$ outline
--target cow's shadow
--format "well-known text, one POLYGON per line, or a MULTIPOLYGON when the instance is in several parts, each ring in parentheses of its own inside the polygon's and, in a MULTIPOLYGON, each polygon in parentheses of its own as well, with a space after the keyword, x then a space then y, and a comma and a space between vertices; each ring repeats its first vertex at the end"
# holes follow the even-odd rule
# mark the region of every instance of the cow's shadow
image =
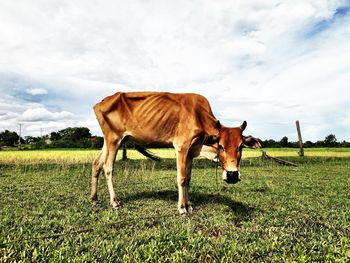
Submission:
MULTIPOLYGON (((197 192, 190 192, 190 199, 195 209, 195 212, 201 209, 201 207, 209 206, 213 204, 217 204, 226 206, 229 213, 233 213, 235 223, 239 223, 241 221, 249 221, 253 216, 256 208, 249 206, 248 205, 238 201, 236 201, 229 197, 224 195, 214 194, 201 193, 197 192)), ((125 196, 125 198, 121 201, 124 203, 147 199, 155 199, 169 201, 173 202, 175 206, 178 199, 178 194, 177 190, 162 190, 158 191, 145 191, 125 196)))

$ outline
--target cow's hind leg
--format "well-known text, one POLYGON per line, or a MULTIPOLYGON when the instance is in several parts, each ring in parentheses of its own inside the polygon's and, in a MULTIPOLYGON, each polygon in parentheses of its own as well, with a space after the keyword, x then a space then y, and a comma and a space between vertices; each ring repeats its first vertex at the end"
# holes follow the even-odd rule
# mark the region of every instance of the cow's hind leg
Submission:
POLYGON ((190 184, 191 176, 192 167, 193 157, 192 159, 189 155, 186 160, 186 172, 185 189, 185 197, 186 203, 185 201, 185 206, 188 213, 192 213, 193 209, 191 203, 189 199, 189 192, 188 194, 190 184))
POLYGON ((102 150, 92 164, 92 168, 91 187, 91 199, 93 203, 93 205, 96 205, 98 200, 97 195, 98 182, 100 171, 102 170, 105 158, 106 153, 106 149, 105 145, 102 149, 102 150))
POLYGON ((110 196, 110 203, 113 209, 118 209, 120 206, 120 204, 116 197, 115 192, 113 186, 112 179, 113 169, 117 153, 117 152, 121 139, 117 140, 114 140, 106 141, 106 148, 107 148, 105 161, 103 166, 109 192, 110 196))

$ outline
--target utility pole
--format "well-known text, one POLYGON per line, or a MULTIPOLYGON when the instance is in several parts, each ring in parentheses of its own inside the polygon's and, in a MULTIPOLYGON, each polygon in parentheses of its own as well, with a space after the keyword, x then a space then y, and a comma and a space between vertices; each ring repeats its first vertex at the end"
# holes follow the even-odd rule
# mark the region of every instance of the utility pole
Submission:
POLYGON ((21 128, 23 124, 22 123, 18 123, 19 127, 19 135, 18 144, 20 148, 21 145, 21 128))
POLYGON ((40 128, 41 134, 41 139, 42 137, 42 128, 40 128))
POLYGON ((298 135, 299 145, 300 149, 298 153, 300 157, 303 157, 304 156, 304 152, 302 138, 301 134, 299 121, 297 119, 296 124, 296 126, 298 135))

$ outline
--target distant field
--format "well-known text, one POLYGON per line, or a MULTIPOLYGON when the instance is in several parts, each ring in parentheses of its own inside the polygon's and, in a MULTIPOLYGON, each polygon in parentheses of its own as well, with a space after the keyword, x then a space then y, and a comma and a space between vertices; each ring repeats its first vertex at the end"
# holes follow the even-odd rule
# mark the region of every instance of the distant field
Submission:
MULTIPOLYGON (((58 150, 45 150, 5 151, 7 150, 0 151, 0 163, 62 163, 60 162, 75 164, 92 162, 94 158, 99 154, 99 150, 89 150, 79 149, 69 150, 62 149, 58 150)), ((305 149, 305 156, 310 157, 350 157, 350 148, 312 148, 310 149, 305 149)), ((298 157, 298 149, 290 148, 270 148, 264 149, 269 155, 277 157, 298 157)), ((175 158, 175 153, 174 149, 151 149, 150 151, 159 157, 167 159, 171 158, 175 158)), ((261 150, 244 149, 243 158, 259 157, 261 154, 261 150)), ((127 150, 128 158, 136 160, 137 159, 147 159, 135 150, 127 150)), ((121 159, 121 150, 118 154, 118 159, 121 159)))
POLYGON ((197 159, 194 164, 190 195, 195 210, 193 214, 185 220, 178 216, 176 206, 177 199, 175 154, 173 150, 153 150, 153 152, 164 159, 158 163, 146 160, 136 152, 128 150, 129 162, 118 162, 113 180, 116 191, 123 205, 121 209, 116 212, 109 208, 107 188, 103 174, 100 179, 99 192, 102 207, 92 208, 89 198, 91 162, 98 152, 93 150, 7 151, 0 151, 0 262, 189 262, 350 262, 350 149, 306 149, 306 158, 297 157, 297 149, 265 149, 269 155, 284 158, 296 163, 297 167, 282 166, 271 161, 260 159, 261 152, 257 150, 245 150, 241 169, 242 181, 234 185, 228 185, 215 176, 216 163, 203 159, 197 159))

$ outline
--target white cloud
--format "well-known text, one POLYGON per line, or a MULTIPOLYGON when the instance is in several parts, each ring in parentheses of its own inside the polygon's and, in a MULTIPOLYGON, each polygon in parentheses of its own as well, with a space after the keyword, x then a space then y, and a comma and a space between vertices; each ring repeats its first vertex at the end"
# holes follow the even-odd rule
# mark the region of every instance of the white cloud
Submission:
POLYGON ((0 112, 0 121, 4 121, 16 118, 18 117, 18 114, 17 114, 13 112, 0 112))
POLYGON ((25 93, 27 93, 34 96, 39 95, 44 95, 48 93, 49 92, 45 89, 41 88, 32 88, 24 90, 27 92, 25 93))
POLYGON ((24 135, 28 135, 29 134, 33 136, 39 136, 49 134, 54 131, 56 131, 64 129, 68 127, 74 127, 76 126, 74 122, 70 121, 48 121, 42 122, 38 121, 40 122, 30 123, 24 123, 23 129, 25 129, 24 134, 24 135))
POLYGON ((249 127, 261 137, 279 139, 286 134, 294 136, 294 123, 297 118, 305 125, 305 136, 311 140, 321 139, 330 131, 350 141, 350 135, 345 134, 344 129, 350 129, 348 117, 341 113, 350 111, 345 102, 350 101, 348 89, 350 65, 350 54, 347 49, 350 44, 350 23, 349 14, 334 20, 337 8, 346 5, 348 1, 319 1, 313 0, 279 1, 275 0, 265 1, 209 1, 106 1, 98 2, 65 0, 61 1, 9 1, 0 3, 0 30, 2 34, 0 41, 0 72, 10 72, 38 81, 25 86, 16 84, 14 79, 6 83, 15 101, 0 104, 0 109, 17 114, 29 120, 62 120, 66 124, 85 123, 97 132, 98 128, 90 120, 94 120, 92 105, 104 97, 120 90, 159 90, 179 92, 198 92, 208 97, 214 111, 228 125, 234 125, 243 119, 247 119, 249 127), (325 24, 332 22, 325 30, 310 34, 321 21, 325 24), (17 94, 28 93, 29 98, 17 94), (331 123, 339 121, 341 127, 331 123), (28 99, 37 105, 29 105, 28 99))
POLYGON ((32 121, 30 122, 37 121, 54 121, 59 120, 70 119, 74 117, 74 114, 71 113, 66 111, 56 112, 51 112, 44 108, 36 108, 34 109, 29 109, 23 112, 20 117, 19 120, 24 121, 32 121))

